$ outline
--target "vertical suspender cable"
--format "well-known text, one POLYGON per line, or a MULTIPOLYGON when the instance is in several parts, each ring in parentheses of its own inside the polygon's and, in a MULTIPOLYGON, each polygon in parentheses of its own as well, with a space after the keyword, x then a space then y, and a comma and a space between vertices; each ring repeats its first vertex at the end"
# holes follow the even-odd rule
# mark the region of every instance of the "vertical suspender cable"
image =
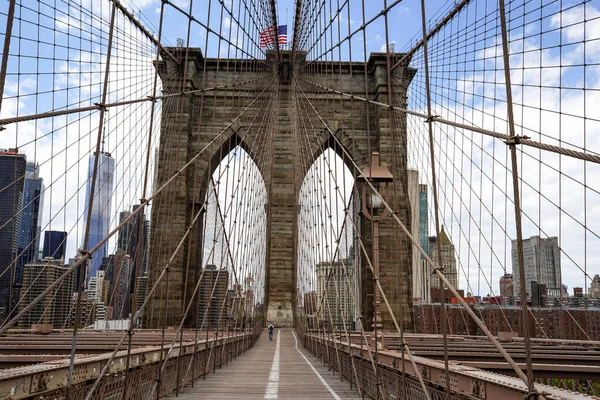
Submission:
MULTIPOLYGON (((431 96, 429 76, 428 53, 428 42, 426 28, 425 1, 421 0, 421 16, 423 40, 423 51, 425 71, 425 78, 427 105, 429 143, 431 163, 432 181, 432 187, 434 206, 436 236, 440 234, 439 207, 437 185, 434 144, 431 105, 431 96)), ((445 294, 446 292, 444 282, 439 280, 440 284, 441 298, 441 329, 443 338, 444 358, 444 370, 446 386, 446 395, 449 400, 450 397, 450 386, 449 365, 447 332, 447 312, 445 304, 445 294)), ((439 237, 436 243, 437 257, 437 269, 443 269, 443 262, 441 248, 441 244, 439 237)))
POLYGON ((520 282, 520 294, 521 300, 523 329, 526 358, 527 380, 529 393, 526 398, 538 398, 538 394, 535 388, 532 364, 531 345, 530 319, 527 301, 526 284, 524 266, 523 244, 518 171, 516 148, 518 141, 515 131, 510 70, 507 24, 505 10, 505 4, 504 0, 499 0, 500 21, 501 25, 503 58, 507 104, 508 126, 511 138, 507 143, 510 149, 512 169, 514 202, 515 220, 517 240, 517 248, 520 282))
MULTIPOLYGON (((92 209, 95 196, 96 180, 98 173, 98 168, 104 120, 106 111, 105 107, 101 107, 99 115, 99 119, 95 152, 94 157, 94 166, 93 170, 87 214, 87 223, 85 229, 84 241, 82 248, 79 252, 80 257, 88 252, 88 248, 92 209)), ((83 293, 84 283, 87 273, 84 273, 86 268, 87 262, 83 262, 79 267, 79 277, 73 334, 73 338, 70 358, 69 371, 67 380, 66 395, 67 400, 69 399, 70 391, 73 375, 78 328, 81 310, 81 302, 83 293)), ((105 69, 101 102, 102 105, 106 102, 108 87, 112 47, 114 33, 116 12, 116 3, 113 2, 111 14, 105 69)))

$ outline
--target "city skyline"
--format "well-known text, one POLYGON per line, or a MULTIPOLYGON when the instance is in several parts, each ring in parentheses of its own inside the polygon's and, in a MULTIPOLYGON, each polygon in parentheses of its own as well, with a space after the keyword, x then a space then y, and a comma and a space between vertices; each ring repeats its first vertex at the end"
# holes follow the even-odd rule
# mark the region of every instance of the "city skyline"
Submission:
MULTIPOLYGON (((453 224, 451 220, 444 223, 453 242, 457 243, 457 252, 459 256, 457 260, 457 266, 459 279, 461 288, 475 293, 484 294, 488 291, 498 291, 498 277, 511 270, 510 261, 510 255, 506 258, 504 254, 496 254, 502 252, 501 250, 493 254, 489 257, 486 255, 480 257, 478 253, 475 261, 471 261, 471 247, 465 247, 465 243, 472 243, 468 240, 461 238, 461 234, 466 235, 461 232, 461 223, 453 224), (468 268, 470 263, 483 271, 486 275, 482 282, 483 289, 480 290, 479 286, 467 287, 468 282, 472 282, 473 272, 477 268, 468 268), (491 282, 489 288, 485 287, 486 283, 486 279, 491 282), (461 242, 463 247, 459 248, 461 242)), ((51 216, 49 217, 43 216, 46 220, 50 219, 53 225, 59 225, 64 221, 64 225, 52 230, 64 230, 69 232, 68 239, 69 243, 68 250, 68 255, 74 255, 78 247, 81 247, 81 242, 77 247, 73 244, 78 241, 86 227, 82 226, 81 219, 76 222, 71 222, 75 219, 70 219, 51 216), (78 239, 72 239, 77 235, 78 239)), ((579 274, 579 270, 570 265, 570 269, 566 267, 562 279, 570 288, 577 286, 581 286, 587 291, 591 282, 589 277, 581 278, 580 276, 572 277, 567 274, 579 274)), ((110 134, 115 130, 114 126, 119 124, 111 122, 113 125, 109 126, 107 138, 107 149, 112 151, 117 147, 118 139, 110 134), (112 141, 110 147, 108 142, 112 141)), ((116 239, 111 239, 100 251, 106 254, 114 252, 116 239)), ((111 200, 113 208, 118 209, 116 205, 119 201, 126 202, 117 198, 116 193, 111 200)), ((112 217, 110 226, 115 226, 118 219, 118 213, 112 213, 112 217)), ((531 226, 525 226, 525 236, 534 232, 536 228, 531 226)), ((428 171, 424 171, 421 181, 426 182, 431 179, 428 175, 428 171)), ((546 234, 551 236, 557 234, 557 229, 547 230, 546 234)), ((42 165, 41 169, 47 171, 49 168, 48 164, 42 161, 42 165)), ((140 9, 146 9, 148 12, 148 4, 144 3, 140 5, 140 9)), ((575 259, 580 259, 586 255, 575 254, 576 257, 569 257, 575 259)), ((561 258, 570 258, 566 256, 574 253, 567 254, 561 253, 561 258)), ((512 234, 512 229, 507 229, 507 236, 512 234)), ((505 252, 510 252, 509 246, 504 246, 505 252)), ((156 171, 158 166, 155 162, 152 170, 156 171)), ((129 197, 131 198, 142 197, 136 194, 129 197)), ((503 237, 500 235, 496 235, 496 240, 503 237)), ((154 153, 156 158, 157 149, 154 147, 154 153)), ((554 20, 547 23, 553 24, 557 23, 554 20)), ((38 159, 43 160, 43 157, 37 155, 38 159)), ((136 202, 129 200, 129 204, 133 204, 136 202)), ((81 205, 87 202, 81 201, 81 205)), ((80 215, 86 214, 82 213, 80 208, 80 215)), ((511 228, 510 224, 504 224, 511 228)), ((152 14, 151 17, 155 18, 156 16, 152 14)), ((497 243, 493 243, 489 246, 495 245, 497 243)), ((591 10, 596 10, 592 6, 591 10)), ((92 267, 94 267, 94 262, 92 262, 92 267)), ((120 207, 124 209, 128 207, 120 207)), ((501 244, 499 248, 503 248, 501 244)))
MULTIPOLYGON (((41 183, 40 189, 35 189, 39 192, 34 198, 40 199, 39 216, 43 215, 44 206, 43 205, 43 199, 44 191, 43 178, 41 178, 37 172, 39 168, 37 167, 33 167, 34 163, 26 162, 26 175, 29 174, 34 176, 37 181, 39 179, 41 183)), ((427 197, 427 185, 419 183, 419 226, 419 230, 423 225, 423 221, 424 215, 427 215, 427 213, 423 213, 420 204, 425 203, 426 205, 427 197)), ((40 242, 40 238, 48 232, 47 230, 42 231, 38 223, 38 230, 36 233, 38 243, 40 242)), ((98 258, 102 250, 106 251, 107 253, 111 253, 107 250, 108 246, 107 245, 103 246, 98 254, 98 258)), ((36 256, 32 259, 38 259, 37 254, 40 249, 39 244, 35 247, 36 251, 36 256)), ((419 240, 423 240, 423 235, 419 233, 419 240)), ((27 212, 27 208, 23 207, 22 213, 27 212)), ((583 285, 578 285, 577 284, 570 286, 573 287, 579 286, 583 287, 583 285)), ((12 283, 16 283, 19 281, 15 278, 12 283)), ((584 291, 590 288, 588 283, 588 287, 584 287, 584 291)), ((28 180, 26 177, 24 186, 26 185, 28 180)), ((90 165, 92 165, 91 163, 94 158, 90 158, 90 165)), ((66 255, 73 255, 72 251, 71 253, 66 253, 66 255)), ((93 272, 90 269, 90 273, 89 277, 94 276, 90 274, 93 272)), ((111 218, 113 218, 114 213, 111 213, 111 218)), ((23 191, 24 195, 26 191, 24 187, 23 191)), ((108 207, 104 207, 104 210, 108 210, 108 207)), ((94 263, 90 263, 91 266, 94 267, 94 263)), ((93 235, 90 235, 91 241, 93 235)), ((425 268, 425 266, 423 265, 420 267, 425 268)), ((146 220, 146 224, 150 221, 146 220)), ((19 255, 22 251, 18 251, 19 255)), ((25 204, 23 199, 22 201, 24 205, 25 204)), ((118 243, 116 248, 119 248, 118 243)), ((134 204, 134 211, 136 206, 134 204)), ((144 268, 142 272, 146 271, 144 268)), ((98 169, 101 169, 100 165, 98 169)), ((148 228, 144 228, 145 231, 148 228)), ((64 244, 66 246, 66 240, 64 244)), ((143 265, 146 265, 145 261, 143 265)), ((104 204, 108 204, 108 202, 104 204)))

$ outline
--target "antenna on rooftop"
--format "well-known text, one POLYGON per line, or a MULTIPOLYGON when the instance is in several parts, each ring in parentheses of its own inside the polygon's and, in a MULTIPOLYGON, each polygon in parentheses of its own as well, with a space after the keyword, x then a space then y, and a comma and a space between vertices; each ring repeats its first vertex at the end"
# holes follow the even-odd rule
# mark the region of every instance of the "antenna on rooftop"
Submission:
POLYGON ((105 140, 106 134, 106 121, 103 126, 103 131, 101 145, 101 153, 104 153, 105 140))

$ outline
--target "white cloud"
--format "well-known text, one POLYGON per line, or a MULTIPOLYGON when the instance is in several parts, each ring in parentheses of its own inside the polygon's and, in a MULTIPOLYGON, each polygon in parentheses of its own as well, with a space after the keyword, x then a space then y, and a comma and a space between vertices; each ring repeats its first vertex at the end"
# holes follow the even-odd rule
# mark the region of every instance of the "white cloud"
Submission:
MULTIPOLYGON (((386 44, 384 43, 382 43, 379 49, 380 52, 386 52, 386 44)), ((395 45, 396 44, 395 41, 390 41, 390 47, 395 45)), ((395 51, 397 51, 396 49, 395 51)))
MULTIPOLYGON (((127 2, 131 4, 140 10, 143 10, 152 6, 160 2, 158 1, 160 0, 127 0, 127 2)), ((181 0, 178 2, 176 2, 176 4, 180 2, 181 0)))
MULTIPOLYGON (((596 90, 587 90, 598 84, 597 68, 592 66, 582 67, 584 48, 588 64, 594 65, 600 61, 600 53, 590 47, 600 35, 598 24, 600 13, 593 5, 587 3, 556 15, 541 28, 553 34, 545 36, 543 46, 531 27, 527 38, 511 35, 511 76, 517 134, 530 136, 535 140, 568 148, 583 148, 600 154, 600 124, 590 120, 600 97, 596 90), (563 36, 563 43, 574 43, 561 49, 553 43, 563 36), (582 22, 585 6, 587 22, 582 22)), ((497 291, 499 277, 505 268, 511 272, 510 241, 515 233, 510 160, 507 156, 507 146, 499 140, 436 123, 436 148, 442 217, 459 252, 462 267, 461 287, 466 289, 466 278, 471 282, 471 289, 477 294, 479 283, 483 295, 489 291, 484 275, 492 276, 491 285, 497 291)), ((563 280, 569 287, 589 285, 589 280, 585 282, 583 269, 593 276, 591 269, 599 263, 600 210, 595 205, 600 203, 600 183, 591 177, 600 172, 597 165, 547 152, 521 146, 519 160, 522 196, 524 236, 540 235, 559 236, 562 253, 563 280)), ((507 134, 504 76, 500 40, 498 36, 487 39, 485 46, 472 55, 466 52, 464 63, 454 71, 440 69, 454 66, 450 60, 445 60, 440 67, 432 64, 434 99, 434 113, 444 118, 478 126, 507 134)), ((430 179, 427 143, 423 141, 426 126, 419 120, 409 116, 409 126, 415 131, 409 135, 409 162, 419 167, 424 181, 430 179)), ((424 111, 423 88, 417 84, 408 95, 412 106, 424 111)), ((422 65, 415 80, 422 85, 422 65)))
POLYGON ((600 11, 588 2, 573 6, 565 6, 566 10, 560 12, 555 14, 551 17, 551 21, 552 27, 561 29, 561 33, 566 39, 566 43, 580 42, 584 40, 597 40, 600 36, 600 11))
MULTIPOLYGON (((17 147, 27 155, 27 160, 38 162, 45 186, 42 229, 64 230, 68 232, 67 257, 73 257, 81 243, 88 163, 91 153, 95 150, 99 113, 96 111, 22 122, 5 126, 6 147, 17 147)), ((77 48, 73 39, 67 61, 59 59, 53 63, 53 75, 22 73, 18 81, 11 76, 7 81, 6 96, 20 95, 20 99, 4 98, 1 118, 90 105, 100 99, 106 59, 106 48, 98 46, 77 48)), ((115 187, 112 196, 112 227, 116 226, 119 211, 127 209, 139 201, 144 149, 148 132, 146 117, 150 102, 110 109, 106 115, 106 150, 111 152, 116 160, 115 187)), ((127 23, 119 13, 109 76, 108 101, 143 98, 151 93, 151 85, 154 74, 153 66, 154 52, 147 52, 140 46, 134 51, 132 47, 147 40, 127 23)), ((68 18, 64 13, 57 23, 60 36, 83 38, 89 28, 91 19, 74 12, 68 18)), ((21 64, 24 71, 37 71, 32 59, 27 57, 29 48, 23 48, 21 64)), ((99 16, 100 2, 93 2, 87 12, 103 19, 108 18, 104 11, 99 16)), ((94 29, 99 29, 95 34, 107 36, 107 26, 97 23, 94 29)), ((104 0, 103 10, 110 9, 108 1, 104 0)), ((114 239, 108 248, 114 252, 114 239)), ((154 47, 145 41, 146 48, 154 47)), ((65 12, 74 10, 70 5, 65 12)))

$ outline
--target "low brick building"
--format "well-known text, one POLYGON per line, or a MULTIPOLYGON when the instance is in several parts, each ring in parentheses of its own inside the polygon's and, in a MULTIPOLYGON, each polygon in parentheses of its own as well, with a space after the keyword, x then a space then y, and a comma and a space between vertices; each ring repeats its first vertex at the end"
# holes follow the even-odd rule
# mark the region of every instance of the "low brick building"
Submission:
MULTIPOLYGON (((588 340, 600 340, 600 308, 558 308, 550 307, 548 308, 532 308, 530 316, 531 320, 530 326, 535 337, 557 339, 588 340)), ((473 305, 472 308, 483 321, 491 332, 496 335, 500 332, 518 332, 522 337, 522 312, 520 306, 473 305)), ((420 333, 435 334, 441 333, 440 317, 441 307, 439 303, 426 303, 414 305, 416 332, 420 333)), ((482 331, 462 306, 447 304, 449 334, 460 335, 485 335, 482 331)))

